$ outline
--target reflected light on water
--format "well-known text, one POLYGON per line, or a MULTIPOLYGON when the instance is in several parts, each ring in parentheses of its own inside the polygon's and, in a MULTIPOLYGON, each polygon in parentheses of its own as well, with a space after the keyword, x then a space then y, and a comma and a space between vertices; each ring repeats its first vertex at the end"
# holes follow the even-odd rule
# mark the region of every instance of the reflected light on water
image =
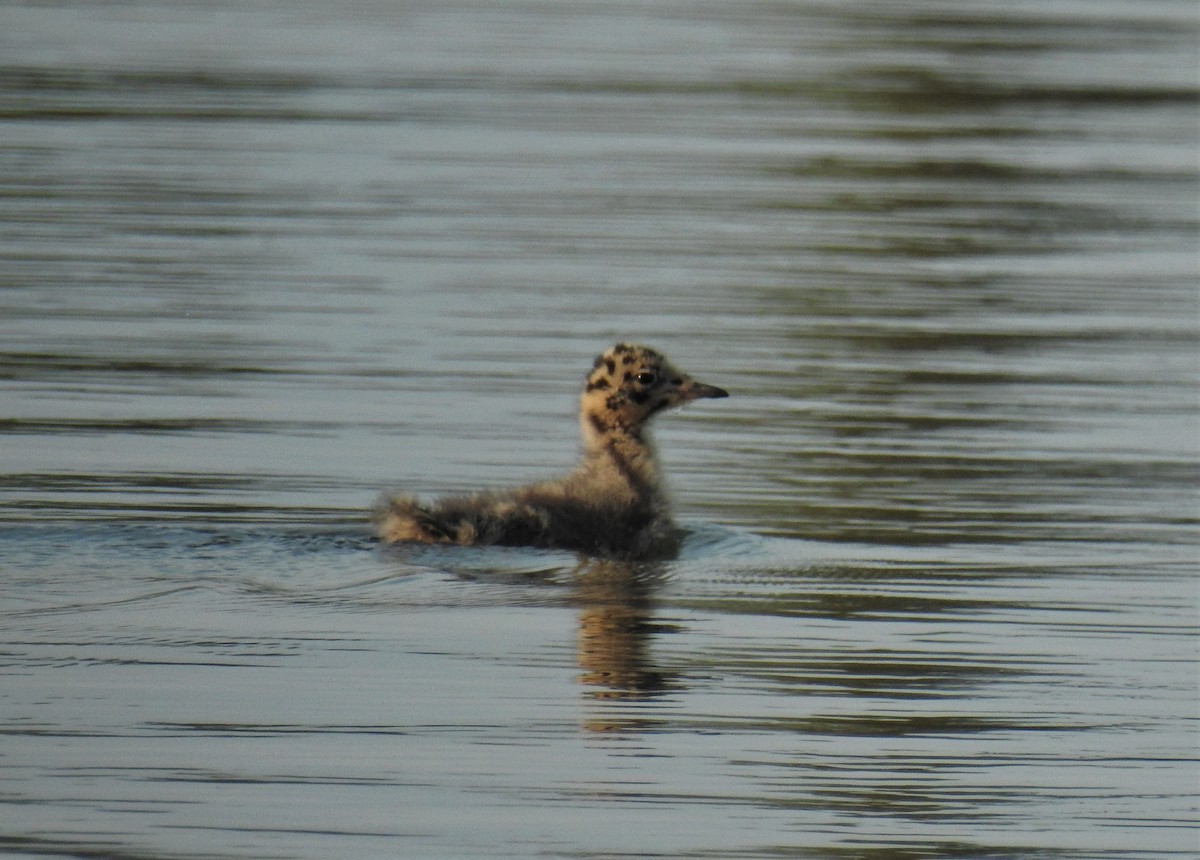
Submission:
POLYGON ((1197 103, 1194 5, 1168 0, 1082 2, 512 3, 67 3, 0 8, 0 659, 6 670, 0 701, 0 849, 16 855, 128 858, 649 856, 1171 860, 1196 853, 1197 558, 1197 103), (385 487, 432 495, 528 482, 569 468, 577 454, 576 395, 593 355, 618 339, 649 342, 732 394, 722 407, 665 416, 656 431, 679 515, 689 532, 677 559, 628 566, 518 549, 379 547, 367 531, 368 507, 385 487))

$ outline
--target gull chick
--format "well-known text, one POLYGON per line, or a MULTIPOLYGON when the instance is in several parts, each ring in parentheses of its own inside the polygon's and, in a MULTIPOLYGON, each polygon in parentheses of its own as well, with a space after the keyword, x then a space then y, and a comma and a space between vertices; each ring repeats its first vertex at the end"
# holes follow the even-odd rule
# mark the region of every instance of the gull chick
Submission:
POLYGON ((567 476, 518 488, 447 497, 426 505, 409 496, 386 497, 376 508, 375 525, 383 541, 548 547, 575 550, 591 555, 628 559, 671 555, 678 546, 679 532, 672 521, 648 424, 661 411, 703 398, 725 398, 729 392, 697 381, 673 366, 661 353, 649 347, 619 343, 596 358, 579 401, 584 454, 576 469, 567 476))

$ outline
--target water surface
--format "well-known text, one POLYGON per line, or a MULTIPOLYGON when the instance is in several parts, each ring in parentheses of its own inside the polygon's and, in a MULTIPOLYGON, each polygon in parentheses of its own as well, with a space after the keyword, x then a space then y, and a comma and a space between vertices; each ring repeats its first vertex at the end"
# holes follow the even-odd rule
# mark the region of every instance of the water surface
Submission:
POLYGON ((514 857, 1176 858, 1198 851, 1197 457, 1197 19, 1191 3, 555 3, 139 3, 0 6, 0 666, 0 849, 10 856, 139 858, 514 857), (647 341, 733 396, 661 418, 658 437, 687 539, 678 560, 631 567, 524 549, 381 548, 366 529, 366 510, 385 486, 432 494, 519 482, 569 467, 576 452, 575 396, 593 356, 618 338, 647 341))

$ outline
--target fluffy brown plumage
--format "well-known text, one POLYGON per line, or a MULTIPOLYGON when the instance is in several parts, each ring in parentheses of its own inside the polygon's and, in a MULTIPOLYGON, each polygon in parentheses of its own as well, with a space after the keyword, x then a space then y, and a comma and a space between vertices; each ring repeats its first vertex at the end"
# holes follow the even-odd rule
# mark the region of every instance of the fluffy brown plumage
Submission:
POLYGON ((376 509, 375 523, 382 540, 549 547, 570 549, 605 557, 638 558, 669 555, 678 547, 678 537, 661 484, 654 448, 648 434, 648 421, 661 411, 699 399, 728 397, 726 390, 700 383, 673 367, 662 354, 648 347, 618 343, 596 359, 579 402, 584 454, 577 468, 566 477, 514 489, 448 497, 426 506, 407 496, 385 498, 376 509))

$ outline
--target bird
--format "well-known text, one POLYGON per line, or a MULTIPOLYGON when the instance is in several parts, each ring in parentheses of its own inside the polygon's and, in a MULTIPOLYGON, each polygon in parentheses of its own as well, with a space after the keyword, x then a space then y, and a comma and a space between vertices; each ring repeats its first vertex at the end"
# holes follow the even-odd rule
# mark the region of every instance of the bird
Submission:
POLYGON ((374 510, 374 524, 379 538, 386 543, 405 542, 538 547, 573 551, 594 557, 618 559, 668 558, 677 552, 683 535, 672 519, 649 424, 660 412, 698 400, 729 397, 725 389, 700 382, 673 366, 662 353, 650 347, 620 342, 598 356, 589 372, 578 404, 583 452, 576 468, 565 476, 520 487, 452 496, 424 504, 412 495, 384 496, 374 510))

